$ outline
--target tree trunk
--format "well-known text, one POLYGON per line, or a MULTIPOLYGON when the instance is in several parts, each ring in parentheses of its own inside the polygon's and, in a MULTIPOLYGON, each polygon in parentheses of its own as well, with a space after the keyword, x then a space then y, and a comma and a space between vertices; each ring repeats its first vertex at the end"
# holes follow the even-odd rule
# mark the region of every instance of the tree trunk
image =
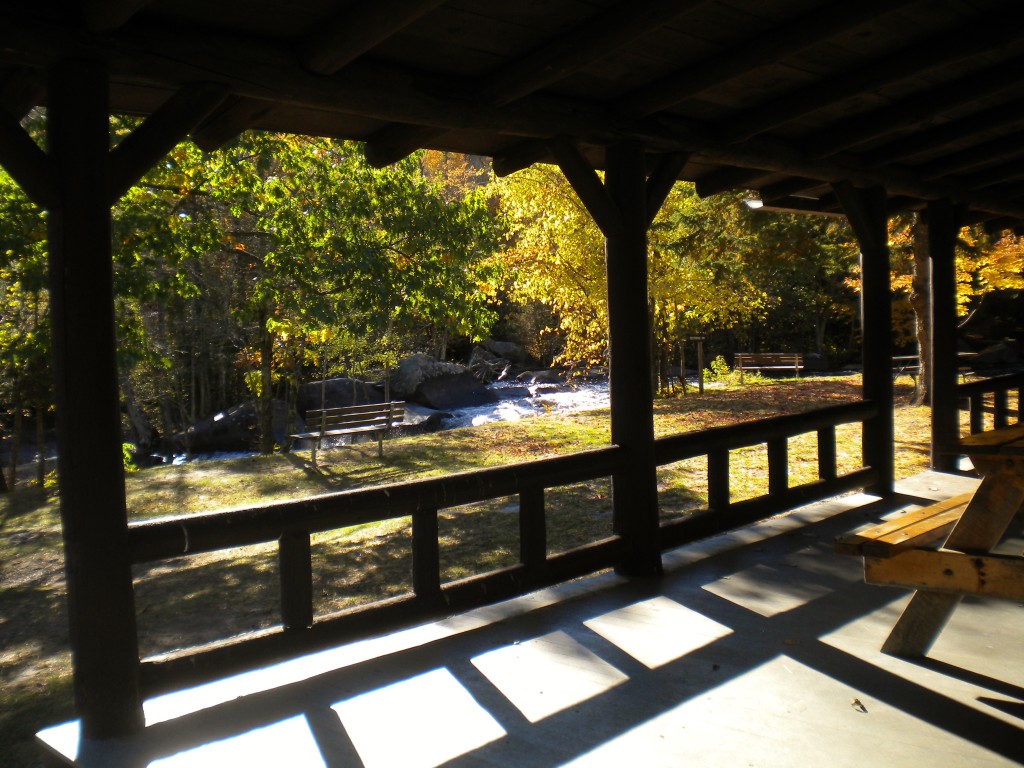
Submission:
POLYGON ((37 455, 36 482, 39 487, 43 489, 45 483, 46 467, 46 456, 45 427, 44 418, 46 411, 46 407, 38 404, 35 409, 36 413, 36 441, 37 455))
POLYGON ((126 409, 132 429, 136 446, 139 451, 149 451, 153 446, 156 439, 156 431, 139 406, 135 395, 133 387, 127 374, 123 373, 120 376, 120 386, 126 409))
POLYGON ((913 405, 930 405, 930 394, 929 387, 931 363, 931 352, 929 318, 929 270, 930 266, 927 223, 918 215, 913 226, 912 269, 912 281, 909 299, 914 313, 915 325, 915 335, 917 340, 920 366, 913 405))
POLYGON ((11 450, 9 467, 10 477, 9 485, 12 490, 17 488, 17 471, 21 446, 21 441, 23 425, 23 409, 18 405, 14 410, 14 420, 11 441, 11 450))
POLYGON ((274 449, 272 389, 272 364, 274 335, 267 327, 267 315, 266 311, 260 311, 260 377, 261 383, 258 401, 258 407, 260 431, 260 454, 272 454, 274 449))

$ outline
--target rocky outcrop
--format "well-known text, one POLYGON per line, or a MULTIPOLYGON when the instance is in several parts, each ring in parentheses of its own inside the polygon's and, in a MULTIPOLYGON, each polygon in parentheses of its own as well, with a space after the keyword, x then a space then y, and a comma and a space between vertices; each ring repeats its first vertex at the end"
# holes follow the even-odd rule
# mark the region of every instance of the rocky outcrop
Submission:
POLYGON ((463 366, 439 361, 426 354, 416 354, 401 361, 397 371, 392 374, 391 389, 393 397, 415 402, 437 410, 445 410, 460 406, 482 405, 495 401, 495 396, 463 366))
MULTIPOLYGON (((217 413, 190 426, 183 432, 173 436, 174 450, 191 453, 207 453, 257 450, 259 442, 259 416, 256 401, 247 401, 217 413)), ((280 400, 273 400, 273 429, 275 442, 283 444, 286 436, 287 404, 280 400)))

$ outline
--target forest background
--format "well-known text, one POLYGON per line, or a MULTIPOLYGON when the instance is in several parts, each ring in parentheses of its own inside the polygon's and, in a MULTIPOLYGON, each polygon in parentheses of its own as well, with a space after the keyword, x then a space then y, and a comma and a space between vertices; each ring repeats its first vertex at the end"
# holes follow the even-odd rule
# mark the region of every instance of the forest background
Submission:
MULTIPOLYGON (((518 342, 538 364, 580 371, 607 363, 607 329, 602 236, 558 169, 542 164, 500 180, 484 159, 424 150, 386 169, 370 168, 358 144, 302 136, 249 132, 212 154, 183 142, 119 200, 113 213, 118 352, 126 438, 147 452, 190 424, 242 401, 257 400, 263 424, 269 424, 272 397, 292 403, 301 382, 333 376, 377 378, 406 354, 425 350, 441 359, 466 359, 473 343, 489 337, 518 342)), ((653 385, 663 390, 673 369, 694 364, 692 339, 702 336, 706 358, 727 366, 735 351, 791 351, 814 355, 822 370, 858 362, 858 248, 843 219, 753 211, 739 194, 699 198, 690 184, 678 183, 650 230, 649 277, 653 385)), ((0 169, 0 424, 15 464, 22 439, 42 445, 53 418, 44 216, 0 169)), ((1002 338, 1020 328, 1009 307, 1024 285, 1023 243, 1011 235, 996 241, 976 227, 962 229, 957 263, 961 316, 979 338, 1002 338)), ((891 218, 896 351, 914 353, 923 310, 919 285, 925 253, 922 225, 912 213, 891 218)), ((135 127, 129 118, 111 120, 112 146, 135 127)), ((264 428, 261 451, 274 451, 272 433, 264 428)), ((0 489, 13 487, 14 466, 0 489)), ((39 129, 43 120, 36 114, 28 127, 39 129)))

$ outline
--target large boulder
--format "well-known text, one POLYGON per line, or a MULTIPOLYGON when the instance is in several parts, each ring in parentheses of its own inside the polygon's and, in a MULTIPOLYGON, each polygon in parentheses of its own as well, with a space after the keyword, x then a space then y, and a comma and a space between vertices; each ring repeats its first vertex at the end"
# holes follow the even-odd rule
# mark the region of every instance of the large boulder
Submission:
POLYGON ((397 371, 392 375, 391 388, 394 397, 418 403, 434 409, 441 410, 487 404, 495 401, 496 397, 463 366, 439 361, 425 354, 416 354, 401 361, 397 371))
POLYGON ((384 402, 383 392, 377 384, 348 378, 339 377, 320 381, 313 381, 302 385, 298 393, 296 407, 301 417, 307 411, 324 407, 329 408, 378 403, 384 402))
MULTIPOLYGON (((176 450, 198 453, 249 451, 258 449, 260 436, 258 407, 256 401, 247 401, 212 415, 188 427, 185 431, 174 436, 173 441, 176 450)), ((283 401, 274 399, 273 404, 273 430, 275 443, 282 444, 286 440, 287 404, 283 401)))
POLYGON ((500 341, 489 339, 482 342, 480 346, 495 356, 509 361, 517 365, 523 365, 528 359, 528 355, 522 346, 514 342, 500 341))

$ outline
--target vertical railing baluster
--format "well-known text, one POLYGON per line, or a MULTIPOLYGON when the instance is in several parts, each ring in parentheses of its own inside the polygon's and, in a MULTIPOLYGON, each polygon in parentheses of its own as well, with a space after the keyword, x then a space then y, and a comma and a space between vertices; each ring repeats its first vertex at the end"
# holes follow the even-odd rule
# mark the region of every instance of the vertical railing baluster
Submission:
POLYGON ((788 439, 784 436, 777 438, 773 438, 767 441, 769 496, 782 496, 788 491, 788 439))
POLYGON ((280 536, 278 543, 278 557, 279 561, 281 613, 283 626, 287 629, 308 629, 313 623, 311 544, 309 531, 301 530, 287 530, 280 536))
POLYGON ((522 489, 519 495, 520 509, 519 520, 520 542, 520 562, 527 566, 532 567, 544 565, 547 555, 546 522, 544 504, 544 488, 539 488, 522 489))
POLYGON ((984 430, 984 393, 970 394, 970 431, 973 435, 984 430))
POLYGON ((817 431, 818 455, 818 474, 820 479, 827 480, 835 480, 837 476, 836 441, 836 426, 828 426, 817 431))
POLYGON ((1000 389, 993 393, 993 424, 996 429, 1007 426, 1009 413, 1008 404, 1008 389, 1000 389))
POLYGON ((729 463, 729 451, 722 449, 709 452, 708 457, 708 505, 710 510, 718 512, 724 512, 728 509, 730 502, 729 463))
POLYGON ((413 588, 417 597, 431 599, 440 594, 440 566, 438 532, 438 510, 432 508, 416 511, 412 516, 413 548, 413 588))

